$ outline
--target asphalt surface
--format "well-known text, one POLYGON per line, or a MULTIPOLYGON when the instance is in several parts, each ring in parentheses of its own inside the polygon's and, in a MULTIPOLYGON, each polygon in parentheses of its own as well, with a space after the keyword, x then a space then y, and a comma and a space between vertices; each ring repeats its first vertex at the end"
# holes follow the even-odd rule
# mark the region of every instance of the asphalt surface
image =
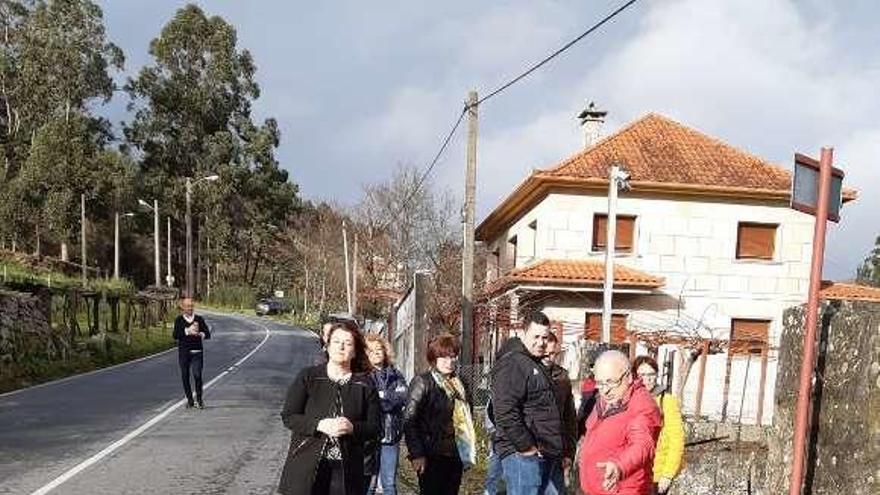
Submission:
POLYGON ((274 493, 290 437, 280 420, 279 413, 287 387, 300 369, 317 361, 319 349, 317 338, 310 332, 264 319, 203 313, 214 337, 205 343, 204 383, 224 374, 204 393, 205 410, 187 409, 178 405, 183 396, 179 375, 176 349, 151 358, 17 392, 0 397, 0 494, 263 494, 274 493), (95 455, 122 439, 115 450, 95 461, 95 455), (71 476, 69 471, 91 458, 94 462, 71 476), (64 481, 48 491, 37 492, 61 477, 64 481), (152 420, 153 424, 134 437, 133 432, 152 420), (233 365, 257 349, 237 367, 233 365))

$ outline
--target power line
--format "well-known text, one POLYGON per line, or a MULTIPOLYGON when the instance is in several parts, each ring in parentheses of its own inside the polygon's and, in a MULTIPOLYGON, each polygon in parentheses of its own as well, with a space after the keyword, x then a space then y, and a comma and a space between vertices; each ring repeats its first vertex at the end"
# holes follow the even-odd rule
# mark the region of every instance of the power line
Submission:
POLYGON ((497 95, 526 77, 567 50, 593 32, 638 1, 639 0, 630 0, 608 15, 581 34, 550 55, 531 67, 521 74, 496 89, 487 95, 477 101, 476 106, 497 95))
POLYGON ((419 191, 430 173, 436 165, 448 146, 461 123, 467 110, 466 105, 462 110, 437 152, 416 183, 414 188, 406 196, 397 209, 397 213, 388 218, 379 230, 384 230, 400 214, 419 191))
MULTIPOLYGON (((496 89, 473 104, 478 105, 499 94, 526 77, 564 52, 634 4, 639 0, 629 0, 578 36, 516 77, 496 89)), ((468 104, 465 105, 439 149, 430 163, 417 182, 415 186, 405 198, 398 209, 396 214, 391 216, 382 226, 379 230, 384 230, 408 204, 418 192, 446 149, 469 108, 468 104)))

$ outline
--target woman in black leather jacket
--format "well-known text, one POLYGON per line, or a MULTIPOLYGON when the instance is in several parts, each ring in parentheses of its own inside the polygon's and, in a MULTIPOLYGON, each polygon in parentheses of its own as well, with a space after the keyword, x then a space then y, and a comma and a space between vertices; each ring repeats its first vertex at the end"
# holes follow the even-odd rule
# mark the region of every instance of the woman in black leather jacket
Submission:
POLYGON ((432 369, 413 378, 410 384, 408 401, 404 411, 404 429, 409 458, 419 478, 420 495, 453 495, 459 492, 463 470, 473 465, 475 458, 475 439, 469 394, 455 372, 460 345, 457 337, 447 333, 433 338, 428 346, 427 357, 432 369))

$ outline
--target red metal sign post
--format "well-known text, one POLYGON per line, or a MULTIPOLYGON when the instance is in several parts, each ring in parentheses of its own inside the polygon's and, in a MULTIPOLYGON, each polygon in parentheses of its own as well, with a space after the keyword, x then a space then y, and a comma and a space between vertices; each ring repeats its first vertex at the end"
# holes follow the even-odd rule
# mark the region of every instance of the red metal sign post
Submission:
POLYGON ((805 467, 806 442, 809 426, 808 421, 811 403, 812 379, 815 365, 816 345, 816 333, 820 284, 821 284, 831 184, 833 152, 833 148, 822 148, 819 164, 819 178, 810 280, 800 376, 793 439, 793 456, 789 495, 800 495, 803 486, 805 467))

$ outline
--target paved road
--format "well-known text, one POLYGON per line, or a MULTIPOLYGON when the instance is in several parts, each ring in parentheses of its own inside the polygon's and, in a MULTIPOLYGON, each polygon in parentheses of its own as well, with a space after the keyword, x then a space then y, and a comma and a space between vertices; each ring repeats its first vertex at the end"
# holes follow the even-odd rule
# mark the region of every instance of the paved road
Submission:
POLYGON ((154 424, 48 492, 54 494, 273 494, 290 436, 278 417, 286 388, 299 369, 316 361, 318 353, 318 340, 309 332, 261 319, 209 314, 205 315, 214 337, 206 343, 204 383, 221 376, 205 393, 206 410, 188 410, 180 406, 182 394, 175 350, 152 358, 0 397, 0 494, 33 494, 108 447, 153 420, 154 424), (233 365, 250 354, 238 367, 233 365))

